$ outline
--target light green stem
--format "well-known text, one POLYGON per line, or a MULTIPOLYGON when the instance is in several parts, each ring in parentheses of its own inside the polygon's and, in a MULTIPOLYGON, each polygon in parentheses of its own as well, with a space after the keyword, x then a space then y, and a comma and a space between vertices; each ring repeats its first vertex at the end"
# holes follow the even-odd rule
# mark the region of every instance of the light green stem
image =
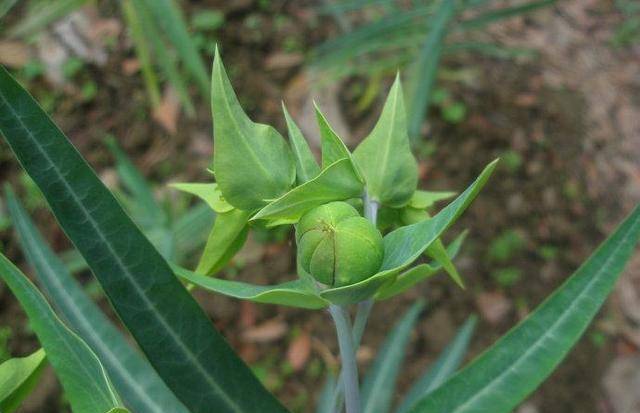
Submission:
POLYGON ((339 346, 342 364, 342 373, 344 388, 346 411, 348 413, 361 413, 360 398, 356 357, 356 350, 354 346, 353 334, 349 317, 348 311, 343 307, 331 304, 329 307, 329 311, 335 323, 339 346))

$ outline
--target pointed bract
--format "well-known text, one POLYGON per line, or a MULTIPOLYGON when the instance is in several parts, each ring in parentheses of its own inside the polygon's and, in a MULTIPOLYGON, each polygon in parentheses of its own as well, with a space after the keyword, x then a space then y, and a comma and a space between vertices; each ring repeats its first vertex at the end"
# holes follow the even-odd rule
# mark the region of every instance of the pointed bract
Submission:
POLYGON ((265 200, 277 198, 288 190, 295 180, 295 166, 291 152, 283 137, 271 126, 252 122, 241 107, 225 71, 222 61, 216 48, 216 52, 212 74, 212 87, 211 100, 214 123, 214 158, 213 167, 216 180, 226 200, 236 208, 249 211, 257 209, 266 204, 265 200))
POLYGON ((399 207, 404 206, 411 198, 417 186, 417 163, 411 151, 407 130, 407 123, 403 95, 399 77, 397 77, 390 91, 380 117, 372 132, 355 150, 353 156, 365 179, 368 194, 374 200, 386 206, 399 207))
POLYGON ((283 101, 282 106, 288 129, 289 139, 296 165, 296 180, 297 184, 302 184, 314 178, 320 173, 320 169, 311 150, 307 141, 299 128, 288 112, 283 101))

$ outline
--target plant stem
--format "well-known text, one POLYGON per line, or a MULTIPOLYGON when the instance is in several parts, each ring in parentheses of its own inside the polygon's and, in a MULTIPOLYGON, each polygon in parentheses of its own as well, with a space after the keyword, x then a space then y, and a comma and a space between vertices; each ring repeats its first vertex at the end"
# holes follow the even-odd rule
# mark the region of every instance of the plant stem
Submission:
POLYGON ((346 409, 347 413, 361 413, 359 388, 356 358, 356 350, 354 346, 353 333, 347 310, 343 307, 331 304, 329 307, 329 311, 335 323, 340 352, 342 364, 342 375, 343 379, 346 409))
MULTIPOLYGON (((360 345, 363 334, 371 311, 374 303, 374 299, 368 299, 357 304, 357 310, 352 331, 352 337, 354 348, 356 352, 360 345)), ((344 375, 344 369, 342 369, 339 374, 333 396, 333 404, 335 413, 341 412, 343 403, 344 375)), ((363 198, 364 212, 364 216, 375 225, 377 224, 377 216, 379 204, 371 199, 366 192, 363 198)))

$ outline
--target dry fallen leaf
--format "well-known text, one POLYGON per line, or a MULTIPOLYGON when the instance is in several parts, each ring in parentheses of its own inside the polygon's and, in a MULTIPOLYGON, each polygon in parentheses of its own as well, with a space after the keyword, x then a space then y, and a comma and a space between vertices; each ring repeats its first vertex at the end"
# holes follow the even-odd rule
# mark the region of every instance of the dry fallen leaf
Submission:
POLYGON ((153 117, 165 130, 174 135, 177 131, 177 122, 180 109, 180 103, 176 92, 172 87, 167 87, 163 95, 160 105, 153 110, 153 117))
POLYGON ((291 365, 294 371, 299 371, 305 366, 311 353, 311 338, 308 332, 304 331, 294 339, 290 343, 287 353, 287 359, 291 365))
POLYGON ((24 66, 29 61, 30 57, 29 49, 26 44, 18 41, 0 41, 0 64, 14 68, 19 68, 24 66))
POLYGON ((242 334, 242 338, 244 341, 258 343, 265 343, 275 341, 283 337, 286 333, 288 328, 286 323, 279 318, 275 318, 245 330, 242 334))

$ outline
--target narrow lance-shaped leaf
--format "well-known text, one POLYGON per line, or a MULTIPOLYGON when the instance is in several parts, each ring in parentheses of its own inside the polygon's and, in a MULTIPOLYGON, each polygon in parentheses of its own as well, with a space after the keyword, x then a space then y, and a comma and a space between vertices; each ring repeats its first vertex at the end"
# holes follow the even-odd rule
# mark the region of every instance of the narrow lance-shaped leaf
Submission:
POLYGON ((16 410, 23 400, 28 396, 38 383, 46 363, 46 356, 44 350, 41 349, 28 356, 20 358, 12 358, 0 364, 0 411, 6 413, 10 413, 16 410))
POLYGON ((66 327, 55 314, 40 292, 36 288, 4 255, 0 254, 0 276, 9 287, 20 303, 30 320, 30 324, 46 352, 48 359, 61 382, 72 409, 76 413, 103 413, 115 407, 120 407, 118 399, 100 362, 96 356, 82 339, 66 327))
POLYGON ((213 409, 241 412, 249 410, 284 411, 283 407, 271 396, 213 327, 212 323, 174 275, 168 265, 135 225, 80 155, 61 132, 27 92, 2 68, 0 72, 0 130, 21 163, 42 191, 56 217, 69 237, 84 257, 105 291, 116 311, 162 378, 192 413, 209 412, 213 409))
POLYGON ((424 307, 424 302, 419 301, 410 308, 389 334, 379 351, 364 379, 362 390, 363 413, 387 413, 393 400, 397 378, 406 354, 406 349, 411 333, 420 313, 424 307))
POLYGON ((379 119, 373 130, 367 138, 363 140, 353 153, 354 159, 360 168, 365 179, 367 192, 371 198, 381 204, 394 207, 401 207, 407 203, 416 189, 418 176, 417 163, 411 151, 408 136, 403 94, 400 79, 398 75, 390 91, 379 119))
POLYGON ((223 268, 235 254, 239 251, 246 241, 248 232, 248 222, 250 213, 236 209, 230 211, 217 214, 215 221, 200 259, 198 263, 196 271, 202 274, 213 275, 223 268))
POLYGON ((320 297, 314 290, 312 286, 303 278, 279 284, 266 286, 250 284, 248 283, 209 277, 193 272, 177 266, 173 266, 176 274, 185 280, 204 289, 235 298, 261 303, 283 305, 302 308, 313 309, 318 309, 327 307, 329 302, 320 297))
POLYGON ((511 411, 541 384, 567 354, 583 333, 604 302, 634 250, 640 237, 640 206, 638 206, 613 233, 571 277, 522 322, 469 365, 428 396, 417 403, 411 412, 422 413, 451 413, 476 412, 506 413, 511 411))
POLYGON ((320 169, 310 148, 307 141, 299 128, 288 112, 283 101, 282 106, 289 133, 289 141, 292 148, 296 164, 296 171, 297 183, 300 184, 304 183, 314 178, 320 173, 320 169))
POLYGON ((315 178, 293 189, 264 207, 253 216, 251 220, 260 219, 286 219, 296 221, 309 210, 317 206, 333 201, 345 200, 362 196, 363 186, 349 159, 343 158, 326 168, 315 178))
POLYGON ((470 316, 459 330, 453 339, 442 352, 436 361, 428 367, 427 371, 414 383, 400 405, 396 410, 396 413, 407 413, 413 404, 437 388, 458 369, 463 360, 466 353, 474 330, 477 322, 477 316, 470 316))
POLYGON ((409 99, 408 133, 413 142, 419 139, 421 126, 429 107, 433 86, 435 82, 448 25, 455 14, 456 8, 456 1, 441 0, 439 4, 434 18, 429 20, 430 28, 417 60, 413 64, 411 71, 411 82, 410 89, 412 93, 409 99))
POLYGON ((82 337, 101 360, 109 375, 117 392, 123 399, 124 403, 137 413, 161 413, 169 411, 177 413, 187 413, 186 409, 168 388, 148 362, 135 350, 131 347, 124 336, 89 298, 80 285, 71 275, 60 260, 47 245, 34 225, 11 191, 7 189, 6 193, 11 217, 18 235, 24 253, 28 261, 34 269, 37 280, 60 315, 73 331, 82 337))
POLYGON ((237 208, 250 211, 260 208, 269 200, 277 198, 288 190, 295 180, 295 167, 291 151, 282 136, 271 126, 252 122, 242 109, 229 81, 217 49, 213 67, 211 100, 214 123, 214 160, 213 167, 216 180, 226 200, 237 208))

